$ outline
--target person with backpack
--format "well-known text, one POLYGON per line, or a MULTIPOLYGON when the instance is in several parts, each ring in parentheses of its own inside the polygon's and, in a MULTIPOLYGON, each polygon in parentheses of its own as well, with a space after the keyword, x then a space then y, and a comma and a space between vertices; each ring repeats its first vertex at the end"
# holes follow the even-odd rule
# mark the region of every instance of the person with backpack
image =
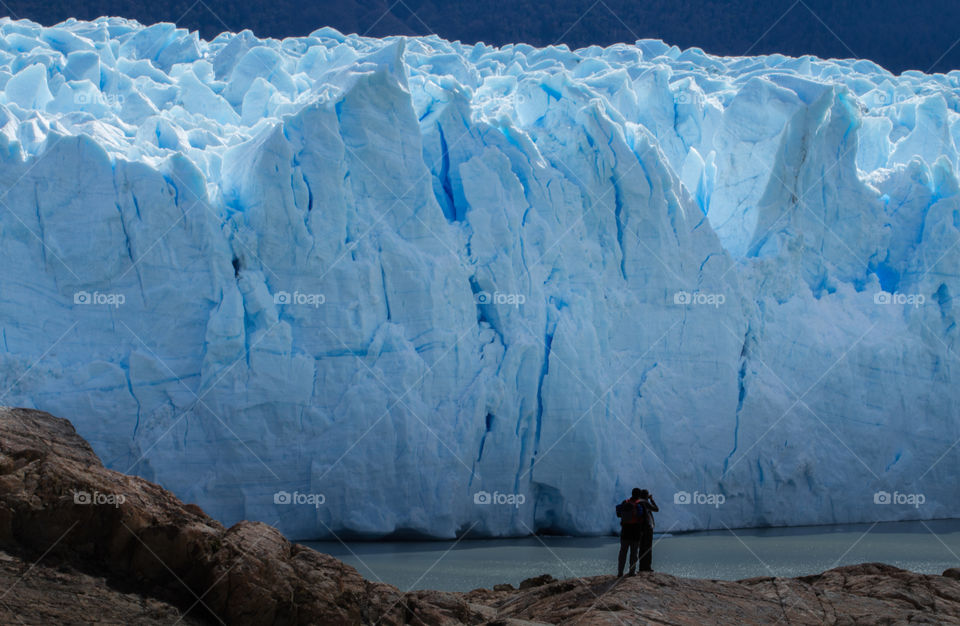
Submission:
POLYGON ((646 510, 642 502, 642 490, 634 487, 630 498, 624 501, 616 506, 616 513, 621 522, 620 549, 618 559, 618 578, 623 576, 624 568, 629 550, 629 575, 633 577, 636 573, 636 568, 641 542, 644 538, 644 528, 646 524, 646 510))
POLYGON ((659 512, 659 508, 655 502, 653 496, 645 488, 640 491, 640 498, 639 503, 643 507, 645 514, 642 523, 640 546, 639 571, 652 571, 652 562, 653 530, 655 525, 653 512, 659 512))

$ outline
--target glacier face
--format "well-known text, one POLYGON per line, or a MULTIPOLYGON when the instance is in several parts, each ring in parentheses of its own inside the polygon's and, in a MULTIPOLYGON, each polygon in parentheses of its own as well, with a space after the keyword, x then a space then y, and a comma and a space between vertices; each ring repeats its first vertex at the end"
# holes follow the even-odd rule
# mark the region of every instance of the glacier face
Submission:
POLYGON ((3 404, 31 406, 70 418, 111 468, 142 474, 229 523, 245 517, 272 523, 296 538, 402 533, 432 536, 610 532, 616 525, 611 506, 637 483, 660 495, 660 530, 960 516, 953 480, 960 467, 959 391, 949 375, 959 356, 951 293, 960 288, 959 74, 893 76, 870 62, 768 57, 719 58, 649 40, 601 49, 466 46, 433 38, 366 39, 326 29, 281 42, 228 32, 208 42, 166 23, 149 26, 114 18, 49 27, 0 19, 0 381, 3 404), (922 507, 873 502, 883 492, 924 494, 922 507))

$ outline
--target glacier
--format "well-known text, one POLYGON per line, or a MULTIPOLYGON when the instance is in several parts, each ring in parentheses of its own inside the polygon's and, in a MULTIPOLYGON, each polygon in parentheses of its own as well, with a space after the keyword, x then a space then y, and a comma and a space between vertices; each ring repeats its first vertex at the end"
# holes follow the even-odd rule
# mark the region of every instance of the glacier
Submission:
POLYGON ((152 479, 224 521, 263 520, 295 538, 609 533, 616 528, 611 506, 637 484, 659 496, 659 531, 960 517, 955 478, 960 468, 960 390, 952 378, 960 336, 951 302, 960 285, 960 73, 893 75, 869 61, 768 56, 724 58, 651 40, 600 48, 465 45, 432 37, 371 39, 327 29, 281 41, 227 32, 208 42, 176 26, 105 18, 50 26, 0 19, 0 403, 38 408, 70 419, 109 467, 152 479), (923 494, 922 504, 902 505, 896 494, 923 494))

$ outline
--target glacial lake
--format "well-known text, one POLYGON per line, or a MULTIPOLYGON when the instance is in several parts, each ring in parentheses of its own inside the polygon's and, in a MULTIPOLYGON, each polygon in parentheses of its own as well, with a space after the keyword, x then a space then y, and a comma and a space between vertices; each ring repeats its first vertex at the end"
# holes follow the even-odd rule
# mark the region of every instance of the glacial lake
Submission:
MULTIPOLYGON (((710 531, 655 536, 653 569, 678 576, 730 580, 761 576, 794 576, 814 574, 836 566, 878 561, 920 573, 938 574, 950 567, 960 567, 960 519, 866 524, 710 531)), ((562 537, 533 537, 516 539, 386 542, 300 542, 352 565, 367 579, 391 583, 402 590, 427 589, 462 591, 504 583, 516 585, 523 579, 547 573, 557 578, 582 577, 615 573, 619 539, 613 536, 586 538, 562 537)))

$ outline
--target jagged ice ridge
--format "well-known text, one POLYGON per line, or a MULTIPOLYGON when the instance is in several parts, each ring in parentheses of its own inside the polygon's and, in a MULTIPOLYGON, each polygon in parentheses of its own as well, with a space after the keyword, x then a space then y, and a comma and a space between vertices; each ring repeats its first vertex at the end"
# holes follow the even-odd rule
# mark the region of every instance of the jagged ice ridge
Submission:
POLYGON ((721 58, 652 41, 598 48, 462 45, 434 37, 369 39, 322 28, 307 37, 262 41, 246 31, 206 41, 173 26, 112 18, 47 27, 0 19, 0 381, 3 403, 35 407, 72 419, 110 468, 144 474, 228 523, 243 518, 273 522, 295 538, 402 533, 432 536, 611 532, 612 504, 638 483, 661 496, 660 530, 956 516, 960 390, 950 376, 958 361, 953 292, 960 289, 959 74, 894 76, 872 63, 777 56, 721 58), (922 507, 873 504, 880 491, 924 494, 922 507), (674 492, 724 495, 723 506, 669 503, 674 492), (523 495, 510 505, 475 503, 480 492, 523 495), (323 496, 287 505, 281 492, 323 496))

